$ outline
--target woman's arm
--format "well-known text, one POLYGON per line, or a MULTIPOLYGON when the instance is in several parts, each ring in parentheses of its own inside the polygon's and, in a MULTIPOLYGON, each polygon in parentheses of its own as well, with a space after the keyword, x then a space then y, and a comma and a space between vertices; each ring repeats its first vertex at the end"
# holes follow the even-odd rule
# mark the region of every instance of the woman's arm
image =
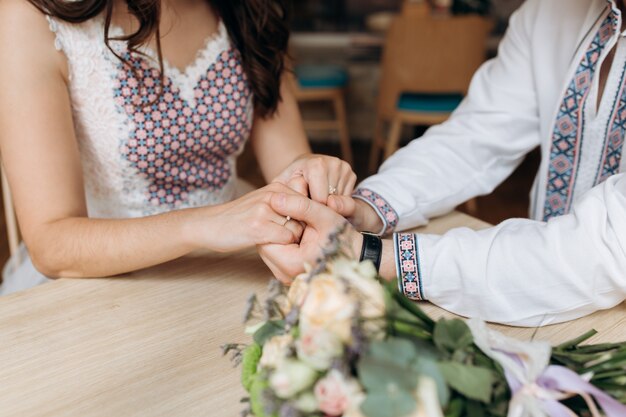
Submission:
POLYGON ((202 248, 218 251, 228 251, 256 245, 264 241, 294 242, 299 237, 296 222, 289 222, 290 230, 283 226, 284 218, 274 213, 268 206, 272 193, 281 190, 289 193, 288 188, 275 184, 226 205, 179 211, 141 219, 123 220, 99 220, 87 218, 87 213, 79 151, 73 125, 67 82, 68 72, 65 57, 54 49, 54 38, 44 17, 26 1, 5 0, 0 3, 0 145, 3 161, 11 187, 23 237, 36 267, 50 277, 93 277, 113 275, 161 263, 181 256, 195 249, 202 248))
POLYGON ((293 162, 300 157, 312 153, 305 133, 298 105, 286 75, 281 84, 281 100, 278 105, 277 112, 265 119, 256 116, 251 134, 251 144, 266 182, 271 182, 293 162))
POLYGON ((294 96, 289 80, 290 74, 284 74, 281 88, 281 97, 276 114, 266 119, 257 118, 254 124, 251 137, 252 145, 265 178, 268 182, 273 181, 293 187, 303 194, 308 194, 316 201, 327 204, 330 191, 334 188, 338 195, 350 196, 356 183, 356 177, 349 164, 337 158, 324 155, 313 155, 305 134, 297 102, 294 96))

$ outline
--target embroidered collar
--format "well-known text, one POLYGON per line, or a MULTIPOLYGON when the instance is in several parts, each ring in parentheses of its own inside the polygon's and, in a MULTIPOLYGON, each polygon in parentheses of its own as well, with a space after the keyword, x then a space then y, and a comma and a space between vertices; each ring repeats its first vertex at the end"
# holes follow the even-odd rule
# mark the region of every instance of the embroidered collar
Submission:
MULTIPOLYGON (((616 25, 619 29, 622 23, 621 22, 623 17, 621 11, 617 6, 615 0, 606 0, 607 6, 611 7, 610 8, 610 12, 613 16, 615 20, 616 25)), ((620 36, 625 37, 626 37, 626 30, 625 30, 620 33, 620 36)))

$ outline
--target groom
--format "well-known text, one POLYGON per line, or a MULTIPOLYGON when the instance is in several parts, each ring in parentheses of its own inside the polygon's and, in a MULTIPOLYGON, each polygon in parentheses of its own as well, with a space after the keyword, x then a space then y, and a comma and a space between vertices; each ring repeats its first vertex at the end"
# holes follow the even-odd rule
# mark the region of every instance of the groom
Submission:
POLYGON ((347 235, 355 253, 379 263, 380 276, 389 279, 399 278, 400 290, 412 300, 428 300, 454 313, 510 324, 536 326, 569 320, 620 304, 626 297, 626 178, 621 156, 626 130, 626 44, 623 21, 624 3, 620 0, 527 0, 511 19, 510 26, 495 59, 485 64, 475 76, 466 99, 445 124, 435 127, 387 160, 378 174, 361 183, 352 200, 331 195, 325 207, 304 197, 275 194, 271 206, 280 213, 308 224, 299 245, 260 247, 260 254, 279 279, 286 280, 301 271, 303 263, 316 259, 329 234, 345 221, 341 214, 352 219, 347 235), (531 220, 514 219, 480 232, 459 228, 441 236, 397 232, 425 224, 430 218, 446 213, 469 198, 489 193, 517 167, 527 153, 540 145, 543 159, 532 191, 531 220), (367 230, 388 238, 358 233, 367 230))

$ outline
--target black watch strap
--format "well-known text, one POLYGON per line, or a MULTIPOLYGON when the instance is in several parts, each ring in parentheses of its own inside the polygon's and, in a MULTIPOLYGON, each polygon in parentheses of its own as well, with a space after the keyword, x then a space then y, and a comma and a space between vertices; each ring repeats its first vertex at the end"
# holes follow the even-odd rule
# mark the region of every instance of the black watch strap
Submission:
POLYGON ((373 234, 369 232, 362 232, 363 238, 363 243, 361 252, 360 261, 371 260, 374 264, 377 271, 379 271, 381 262, 382 254, 382 240, 380 236, 373 234))

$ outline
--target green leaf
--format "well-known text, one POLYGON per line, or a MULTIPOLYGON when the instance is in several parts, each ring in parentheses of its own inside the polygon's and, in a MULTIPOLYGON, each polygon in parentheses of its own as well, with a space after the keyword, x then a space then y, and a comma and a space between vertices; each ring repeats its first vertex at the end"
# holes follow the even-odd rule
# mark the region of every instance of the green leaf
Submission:
POLYGON ((397 391, 377 391, 369 393, 361 406, 361 411, 368 417, 396 417, 409 415, 415 410, 417 406, 415 398, 408 392, 399 390, 397 391))
POLYGON ((416 364, 413 365, 413 369, 420 375, 424 375, 430 377, 436 383, 438 398, 442 407, 446 407, 450 398, 450 392, 445 379, 435 361, 424 357, 420 357, 416 364))
POLYGON ((242 368, 241 379, 243 387, 249 392, 253 381, 253 377, 256 375, 258 363, 262 355, 262 350, 260 346, 256 343, 249 346, 244 350, 242 360, 242 368))
POLYGON ((410 338, 414 340, 419 340, 430 341, 432 337, 431 333, 421 328, 422 324, 407 323, 390 318, 388 325, 388 333, 395 336, 402 337, 406 337, 410 338))
POLYGON ((386 361, 403 366, 407 366, 415 360, 417 352, 414 345, 409 340, 395 338, 391 338, 384 341, 380 341, 374 342, 370 345, 369 354, 374 358, 386 361))
POLYGON ((266 378, 263 378, 260 374, 256 374, 253 378, 251 385, 250 394, 250 404, 252 412, 255 417, 275 417, 277 413, 266 414, 267 408, 264 402, 264 392, 269 388, 269 384, 266 378))
POLYGON ((458 319, 448 320, 442 319, 436 323, 434 330, 433 336, 435 344, 441 349, 447 350, 451 352, 468 347, 473 343, 473 337, 469 328, 465 322, 458 319))
POLYGON ((426 330, 430 331, 434 328, 435 321, 426 314, 415 302, 410 300, 405 296, 398 291, 398 286, 397 281, 391 281, 387 283, 386 282, 385 287, 396 303, 402 308, 407 311, 415 317, 422 321, 424 325, 426 330))
POLYGON ((452 388, 461 394, 469 398, 487 403, 490 401, 495 377, 493 373, 488 369, 451 362, 443 362, 439 364, 439 368, 447 382, 452 388))
POLYGON ((375 358, 370 356, 367 356, 360 359, 357 366, 359 378, 364 387, 369 391, 396 391, 403 390, 413 392, 417 388, 418 374, 405 366, 400 366, 392 362, 375 358))
POLYGON ((253 339, 258 345, 263 346, 268 340, 277 335, 281 335, 285 333, 285 329, 284 328, 285 324, 283 320, 273 320, 266 323, 253 334, 253 339))
POLYGON ((464 401, 459 398, 454 398, 450 403, 445 411, 445 417, 461 417, 464 409, 464 401))
POLYGON ((468 401, 467 406, 467 417, 485 417, 485 412, 484 407, 481 403, 474 401, 468 401))

